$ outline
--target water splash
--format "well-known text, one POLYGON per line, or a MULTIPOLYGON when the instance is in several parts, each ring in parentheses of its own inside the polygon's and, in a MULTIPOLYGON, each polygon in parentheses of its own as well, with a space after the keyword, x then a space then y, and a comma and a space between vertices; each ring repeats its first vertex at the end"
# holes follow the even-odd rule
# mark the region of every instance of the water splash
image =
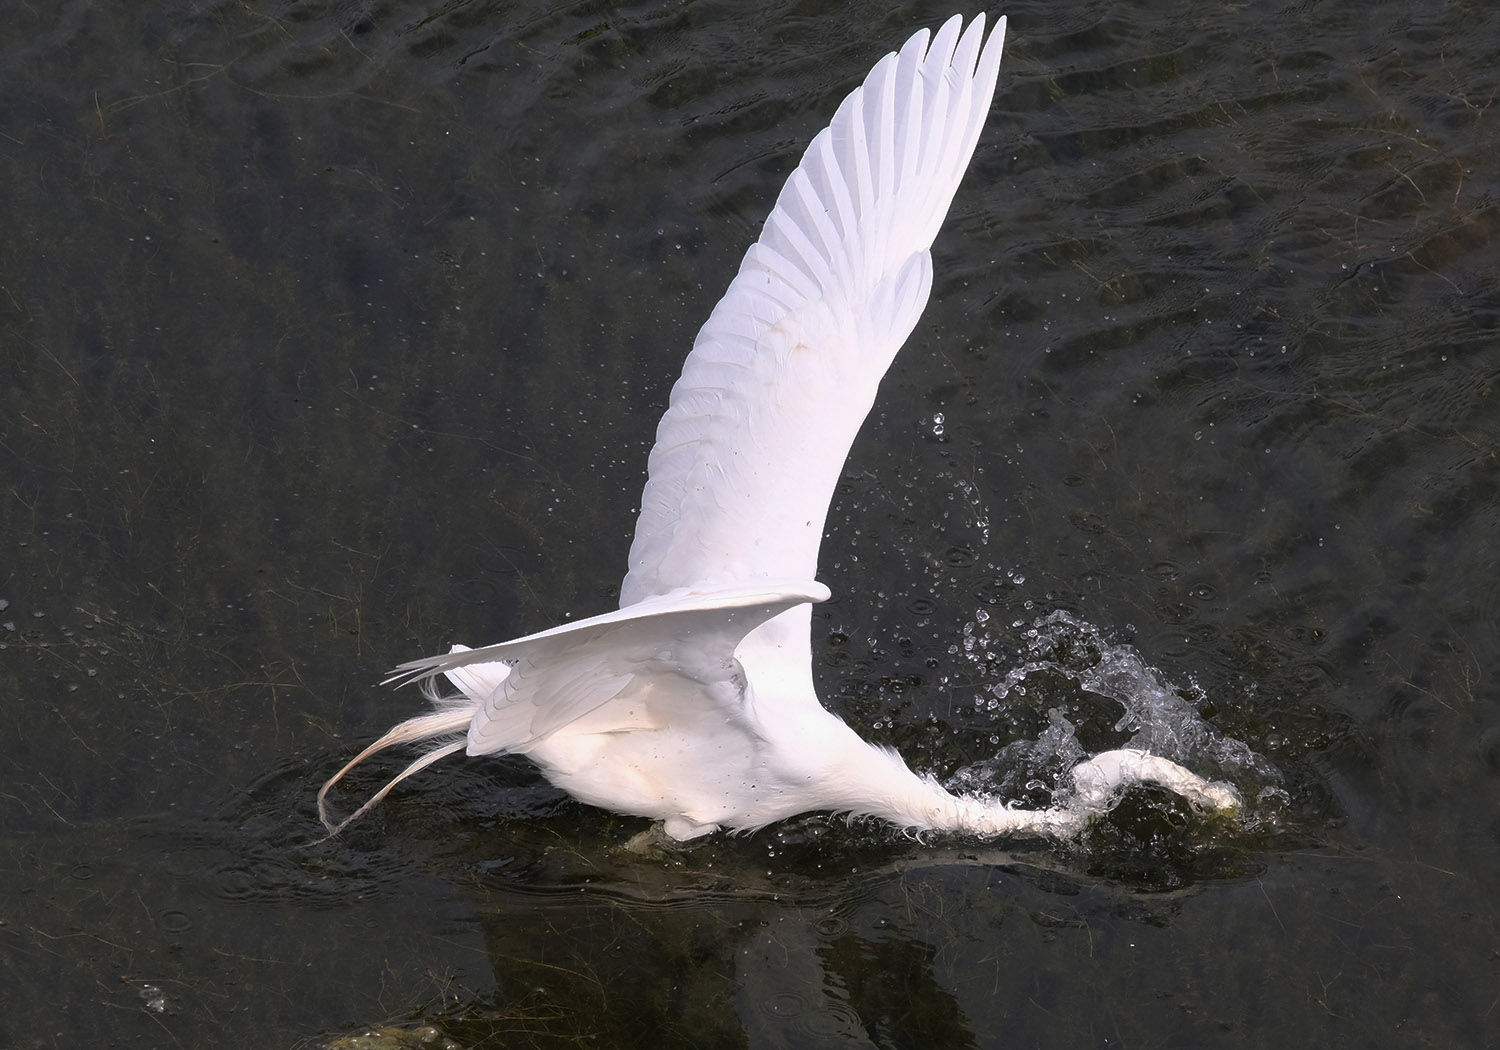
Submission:
MULTIPOLYGON (((1195 683, 1180 689, 1129 645, 1108 643, 1097 627, 1060 609, 1038 619, 1025 630, 1026 660, 983 689, 976 707, 985 712, 999 712, 1037 691, 1032 678, 1048 681, 1060 676, 1075 683, 1083 692, 1118 703, 1124 713, 1108 728, 1119 737, 1109 747, 1137 749, 1176 762, 1206 777, 1215 777, 1257 789, 1254 796, 1261 804, 1285 799, 1280 774, 1268 761, 1239 740, 1222 735, 1203 719, 1196 704, 1206 698, 1195 683)), ((1079 728, 1062 704, 1046 710, 1047 724, 1034 739, 1021 739, 1004 747, 994 758, 961 769, 948 780, 950 790, 1028 798, 1033 805, 1066 803, 1071 787, 1066 772, 1093 754, 1078 738, 1079 728)), ((961 650, 974 662, 991 670, 994 656, 985 626, 989 614, 984 611, 965 627, 961 650)))

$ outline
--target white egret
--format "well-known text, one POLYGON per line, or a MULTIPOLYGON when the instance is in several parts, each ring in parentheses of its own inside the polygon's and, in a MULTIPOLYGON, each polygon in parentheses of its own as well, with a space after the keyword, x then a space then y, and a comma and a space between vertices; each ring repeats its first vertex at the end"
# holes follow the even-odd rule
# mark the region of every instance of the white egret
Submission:
POLYGON ((1236 794, 1164 759, 1135 750, 1106 751, 1073 769, 1077 803, 1065 808, 1023 811, 997 800, 950 794, 931 777, 915 774, 894 751, 869 744, 818 702, 811 675, 811 605, 830 596, 813 577, 826 514, 844 460, 888 366, 914 327, 929 296, 933 274, 929 250, 976 146, 997 82, 1005 20, 985 39, 982 14, 965 26, 955 15, 930 39, 926 29, 880 60, 809 146, 732 282, 696 339, 659 426, 618 610, 500 644, 412 661, 397 668, 391 680, 423 680, 436 709, 394 727, 331 778, 318 795, 320 815, 332 833, 360 815, 402 780, 452 752, 526 754, 553 784, 588 804, 661 821, 669 837, 683 841, 721 829, 748 831, 809 810, 874 816, 904 827, 986 835, 1071 833, 1123 784, 1161 784, 1203 807, 1233 807, 1236 794), (336 824, 327 813, 327 792, 353 765, 396 743, 439 741, 351 816, 336 824), (440 697, 430 680, 440 673, 459 691, 440 697))

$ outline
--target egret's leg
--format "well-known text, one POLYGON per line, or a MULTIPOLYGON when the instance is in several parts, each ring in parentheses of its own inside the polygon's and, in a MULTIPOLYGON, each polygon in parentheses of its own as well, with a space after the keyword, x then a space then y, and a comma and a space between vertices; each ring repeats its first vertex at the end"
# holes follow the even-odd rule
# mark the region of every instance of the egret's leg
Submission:
POLYGON ((717 825, 695 825, 679 818, 665 821, 656 821, 647 829, 631 837, 623 846, 627 851, 638 854, 649 855, 682 848, 687 842, 717 830, 717 825), (681 830, 687 834, 677 834, 681 830))

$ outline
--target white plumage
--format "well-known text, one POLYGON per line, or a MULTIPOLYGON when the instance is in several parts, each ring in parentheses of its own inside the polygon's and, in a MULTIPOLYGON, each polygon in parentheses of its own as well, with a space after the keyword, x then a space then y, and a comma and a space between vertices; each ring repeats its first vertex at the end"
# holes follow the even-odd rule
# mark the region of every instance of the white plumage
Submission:
POLYGON ((983 15, 964 25, 956 15, 930 40, 925 29, 880 61, 814 139, 723 297, 698 335, 657 431, 619 610, 512 641, 404 663, 392 679, 427 680, 442 673, 460 692, 377 740, 324 785, 317 798, 324 823, 334 832, 378 802, 395 784, 447 754, 527 753, 551 782, 586 803, 662 821, 667 835, 685 840, 722 828, 744 831, 816 809, 875 816, 903 826, 990 835, 1014 833, 1063 834, 1079 827, 1098 802, 1126 783, 1160 783, 1205 806, 1233 806, 1235 794, 1165 760, 1134 751, 1106 752, 1074 769, 1081 806, 1036 812, 950 792, 911 771, 896 753, 870 745, 818 703, 811 678, 810 609, 830 594, 814 577, 826 513, 845 458, 886 370, 918 320, 932 288, 930 247, 974 150, 996 86, 1005 22, 985 38, 983 15), (352 766, 389 745, 463 735, 435 746, 342 823, 327 814, 326 793, 352 766))

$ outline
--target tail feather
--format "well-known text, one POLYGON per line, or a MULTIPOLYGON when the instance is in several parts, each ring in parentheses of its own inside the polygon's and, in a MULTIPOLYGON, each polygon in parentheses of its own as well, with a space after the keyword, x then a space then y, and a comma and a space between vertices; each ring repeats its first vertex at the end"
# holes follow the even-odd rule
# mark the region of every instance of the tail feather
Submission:
MULTIPOLYGON (((457 694, 441 694, 432 679, 424 678, 419 681, 423 693, 437 710, 405 721, 394 727, 349 762, 324 784, 317 796, 318 816, 332 837, 381 801, 401 781, 466 746, 465 738, 443 742, 427 750, 350 815, 335 823, 329 813, 326 799, 330 789, 354 767, 373 755, 393 746, 432 740, 455 733, 466 733, 480 707, 509 674, 510 666, 496 662, 468 665, 443 672, 450 682, 462 691, 457 694)), ((467 646, 454 645, 451 651, 455 653, 469 651, 467 646)))
POLYGON ((317 795, 318 816, 332 837, 381 801, 400 782, 444 757, 462 749, 466 745, 463 737, 443 743, 425 752, 351 814, 336 823, 330 815, 327 803, 328 792, 353 768, 371 756, 393 746, 429 740, 466 731, 478 706, 477 702, 466 696, 443 696, 428 696, 441 709, 401 722, 357 755, 324 784, 317 795))

